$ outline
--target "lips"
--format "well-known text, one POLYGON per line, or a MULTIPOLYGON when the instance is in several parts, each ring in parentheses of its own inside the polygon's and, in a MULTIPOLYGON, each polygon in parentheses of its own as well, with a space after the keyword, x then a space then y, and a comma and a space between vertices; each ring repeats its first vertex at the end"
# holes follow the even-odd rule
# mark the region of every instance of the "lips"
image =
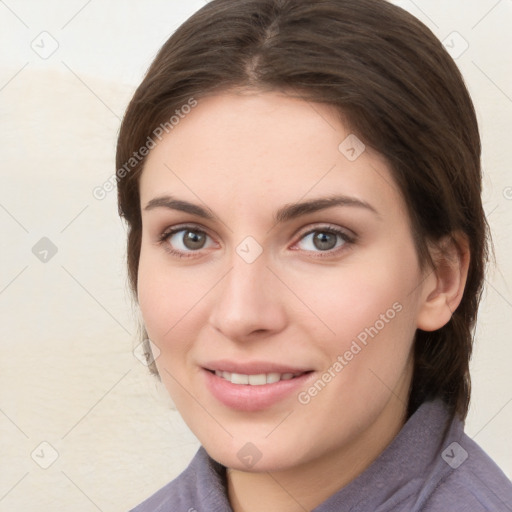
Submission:
POLYGON ((304 367, 283 365, 271 362, 249 362, 243 363, 224 360, 206 363, 202 368, 206 386, 214 398, 229 408, 247 412, 258 411, 266 409, 289 397, 306 385, 314 373, 312 370, 304 367))

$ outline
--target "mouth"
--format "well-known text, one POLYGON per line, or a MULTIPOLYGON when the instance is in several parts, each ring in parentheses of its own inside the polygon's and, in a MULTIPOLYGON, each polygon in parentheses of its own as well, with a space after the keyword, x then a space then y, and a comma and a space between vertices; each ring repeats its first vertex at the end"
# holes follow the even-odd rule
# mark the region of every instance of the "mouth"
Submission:
POLYGON ((249 364, 231 363, 226 361, 209 364, 202 367, 202 373, 204 377, 204 384, 214 399, 230 409, 246 412, 261 411, 283 403, 283 401, 291 399, 302 389, 309 385, 316 375, 314 370, 278 365, 274 363, 253 363, 249 364))

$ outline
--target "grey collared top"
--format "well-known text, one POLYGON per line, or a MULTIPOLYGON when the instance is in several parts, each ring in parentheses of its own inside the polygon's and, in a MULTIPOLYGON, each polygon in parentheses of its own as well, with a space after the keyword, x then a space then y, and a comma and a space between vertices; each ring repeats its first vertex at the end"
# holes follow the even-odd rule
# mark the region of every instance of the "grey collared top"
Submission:
MULTIPOLYGON (((464 433, 464 424, 456 418, 449 423, 450 414, 442 401, 424 402, 409 419, 392 442, 364 472, 317 507, 311 512, 512 512, 512 483, 480 447, 464 433)), ((135 508, 131 512, 232 512, 227 495, 225 467, 214 461, 201 446, 190 464, 178 477, 135 508)))

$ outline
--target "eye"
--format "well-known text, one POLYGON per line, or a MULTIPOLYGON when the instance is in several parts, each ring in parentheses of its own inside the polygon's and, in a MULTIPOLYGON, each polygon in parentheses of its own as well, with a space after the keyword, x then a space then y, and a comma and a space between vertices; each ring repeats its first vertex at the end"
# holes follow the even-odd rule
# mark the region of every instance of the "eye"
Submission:
POLYGON ((163 232, 159 239, 159 243, 162 244, 167 251, 179 257, 188 257, 189 254, 212 246, 215 244, 206 245, 209 238, 211 242, 211 239, 207 233, 192 226, 182 226, 175 228, 169 229, 163 232))
POLYGON ((355 242, 355 237, 348 234, 340 229, 328 226, 322 226, 308 232, 303 235, 299 241, 303 243, 301 249, 310 252, 328 253, 331 255, 343 249, 347 245, 355 242))

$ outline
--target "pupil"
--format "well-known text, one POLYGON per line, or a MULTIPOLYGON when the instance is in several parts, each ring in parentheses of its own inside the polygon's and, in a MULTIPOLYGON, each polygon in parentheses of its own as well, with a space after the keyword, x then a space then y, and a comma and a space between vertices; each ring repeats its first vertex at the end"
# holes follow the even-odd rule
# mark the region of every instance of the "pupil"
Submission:
POLYGON ((336 238, 334 234, 330 233, 321 232, 314 236, 314 243, 316 248, 326 250, 333 249, 336 244, 336 238))
POLYGON ((184 239, 184 243, 187 248, 192 249, 197 249, 201 248, 204 243, 204 234, 202 233, 196 233, 191 231, 187 231, 184 239))

